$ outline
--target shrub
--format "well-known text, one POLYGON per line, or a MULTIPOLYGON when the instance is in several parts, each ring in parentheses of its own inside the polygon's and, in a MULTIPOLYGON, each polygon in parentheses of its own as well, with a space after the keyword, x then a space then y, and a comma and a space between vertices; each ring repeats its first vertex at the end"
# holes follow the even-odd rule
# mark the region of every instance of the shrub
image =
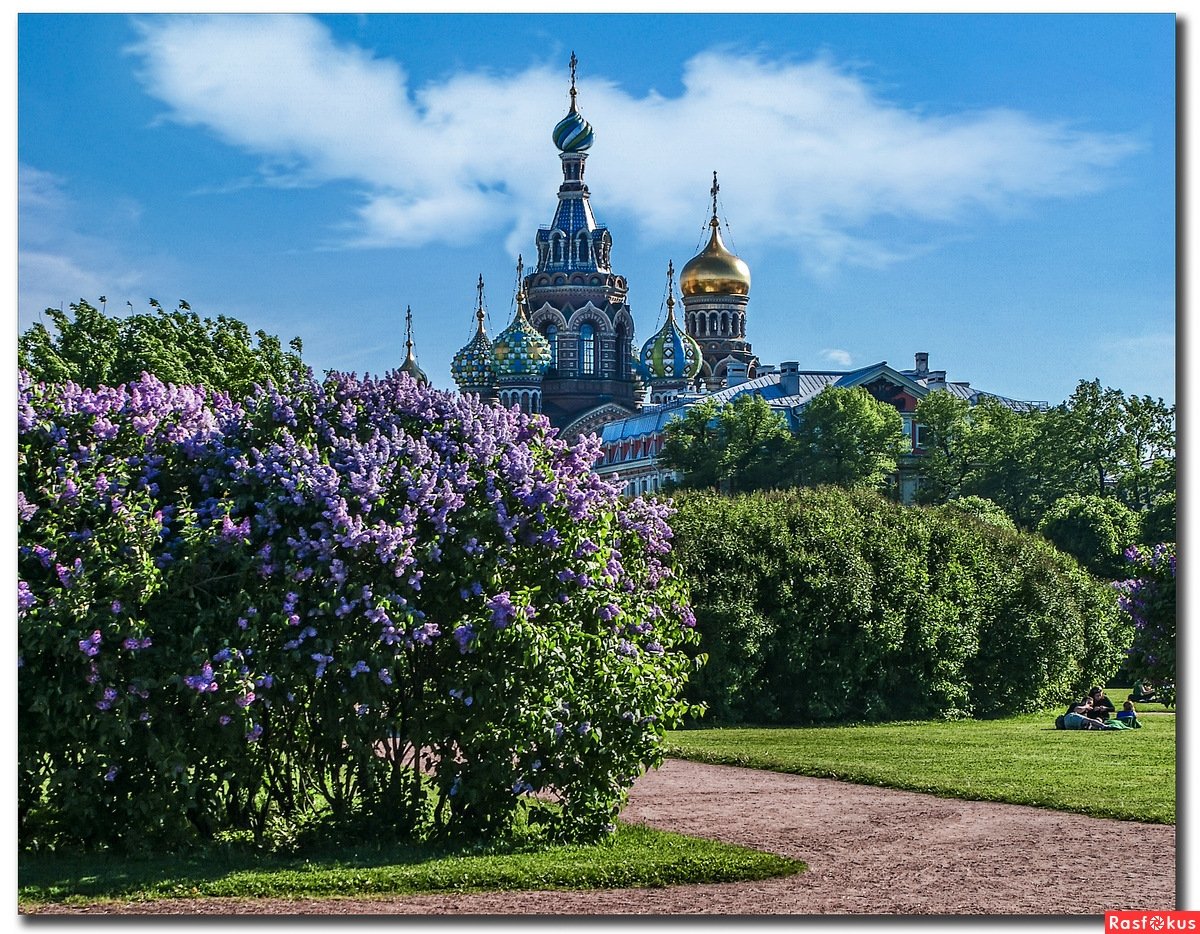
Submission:
POLYGON ((173 843, 251 826, 259 837, 279 820, 297 827, 318 810, 347 821, 369 820, 376 833, 503 835, 530 794, 546 793, 562 806, 545 812, 545 831, 558 838, 593 839, 606 833, 635 776, 660 760, 663 734, 690 709, 679 697, 693 663, 682 649, 695 641, 685 587, 671 565, 667 506, 636 500, 623 506, 614 488, 589 472, 595 445, 565 446, 544 421, 424 388, 400 374, 378 380, 339 375, 256 392, 242 403, 196 388, 170 387, 150 376, 116 389, 21 382, 19 408, 19 708, 20 830, 24 845, 173 843))
POLYGON ((1122 556, 1125 548, 1138 542, 1141 532, 1139 515, 1113 498, 1089 495, 1068 494, 1055 502, 1038 526, 1038 532, 1060 549, 1074 557, 1094 574, 1111 580, 1121 572, 1124 562, 1122 556))
POLYGON ((1110 591, 1038 537, 957 515, 953 510, 901 507, 874 493, 829 487, 732 497, 697 492, 680 495, 673 524, 679 560, 688 573, 701 644, 710 661, 689 686, 690 697, 707 704, 714 718, 728 722, 783 723, 998 715, 1040 709, 1113 674, 1129 637, 1110 591))
POLYGON ((1173 704, 1176 692, 1177 614, 1176 579, 1176 550, 1172 544, 1159 544, 1152 549, 1133 546, 1124 553, 1134 576, 1114 585, 1120 595, 1119 605, 1132 618, 1134 633, 1125 668, 1132 675, 1153 682, 1161 699, 1173 704))
POLYGON ((976 495, 968 495, 949 500, 941 507, 944 512, 951 515, 966 516, 972 517, 980 522, 989 524, 1008 530, 1016 530, 1016 525, 1001 506, 991 500, 976 495))

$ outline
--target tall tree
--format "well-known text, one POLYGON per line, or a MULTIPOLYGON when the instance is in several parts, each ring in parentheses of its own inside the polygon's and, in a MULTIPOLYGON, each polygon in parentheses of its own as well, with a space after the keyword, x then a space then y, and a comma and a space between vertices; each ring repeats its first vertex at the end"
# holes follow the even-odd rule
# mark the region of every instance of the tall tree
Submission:
POLYGON ((863 387, 827 387, 815 396, 800 413, 796 435, 799 475, 803 485, 831 484, 847 487, 882 488, 897 470, 899 459, 907 450, 901 415, 895 407, 878 401, 863 387))
POLYGON ((786 485, 787 464, 792 460, 792 440, 785 421, 759 396, 746 392, 725 405, 709 399, 691 408, 684 416, 669 423, 664 432, 663 464, 682 473, 681 487, 739 492, 771 488, 786 485))
POLYGON ((915 414, 916 422, 924 428, 920 480, 917 495, 918 502, 931 505, 942 504, 959 497, 973 466, 971 409, 968 402, 945 391, 932 391, 918 403, 915 414))

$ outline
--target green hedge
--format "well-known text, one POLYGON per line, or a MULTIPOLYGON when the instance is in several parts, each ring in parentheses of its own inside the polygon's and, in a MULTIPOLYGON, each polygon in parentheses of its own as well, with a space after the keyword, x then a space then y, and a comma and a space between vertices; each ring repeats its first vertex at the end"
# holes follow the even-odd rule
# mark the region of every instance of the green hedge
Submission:
POLYGON ((703 650, 710 658, 690 687, 691 699, 708 703, 710 720, 761 724, 1004 715, 1052 706, 1093 683, 1103 683, 1117 668, 1132 634, 1111 589, 1094 581, 1078 564, 1040 538, 976 519, 957 510, 903 507, 870 492, 826 487, 728 497, 706 492, 679 494, 673 524, 678 559, 688 575, 703 650))

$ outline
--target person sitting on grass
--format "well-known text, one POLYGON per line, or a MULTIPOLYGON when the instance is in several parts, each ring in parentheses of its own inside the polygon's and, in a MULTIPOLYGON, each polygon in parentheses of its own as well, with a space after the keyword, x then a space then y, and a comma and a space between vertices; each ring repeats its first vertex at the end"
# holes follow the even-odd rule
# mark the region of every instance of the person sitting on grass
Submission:
POLYGON ((1133 685, 1132 692, 1128 696, 1128 700, 1134 702, 1152 702, 1155 698, 1155 692, 1153 686, 1146 683, 1143 679, 1139 679, 1133 685))
POLYGON ((1104 722, 1093 716, 1093 710, 1089 696, 1085 695, 1081 700, 1070 705, 1064 717, 1064 729, 1101 730, 1105 728, 1104 722))
POLYGON ((1123 709, 1115 714, 1117 722, 1125 724, 1128 728, 1140 728, 1141 724, 1138 720, 1134 706, 1132 701, 1127 700, 1123 704, 1123 709))
POLYGON ((1108 720, 1115 712, 1115 706, 1111 700, 1107 697, 1102 688, 1093 686, 1090 690, 1089 695, 1093 712, 1090 715, 1103 721, 1108 720))

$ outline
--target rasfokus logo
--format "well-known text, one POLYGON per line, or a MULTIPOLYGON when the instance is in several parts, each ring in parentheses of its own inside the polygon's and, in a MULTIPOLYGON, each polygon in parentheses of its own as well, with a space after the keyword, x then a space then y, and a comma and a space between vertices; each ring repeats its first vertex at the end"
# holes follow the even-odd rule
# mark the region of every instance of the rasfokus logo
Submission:
POLYGON ((1146 932, 1152 934, 1179 931, 1197 931, 1200 912, 1192 911, 1108 911, 1105 916, 1105 932, 1146 932))

